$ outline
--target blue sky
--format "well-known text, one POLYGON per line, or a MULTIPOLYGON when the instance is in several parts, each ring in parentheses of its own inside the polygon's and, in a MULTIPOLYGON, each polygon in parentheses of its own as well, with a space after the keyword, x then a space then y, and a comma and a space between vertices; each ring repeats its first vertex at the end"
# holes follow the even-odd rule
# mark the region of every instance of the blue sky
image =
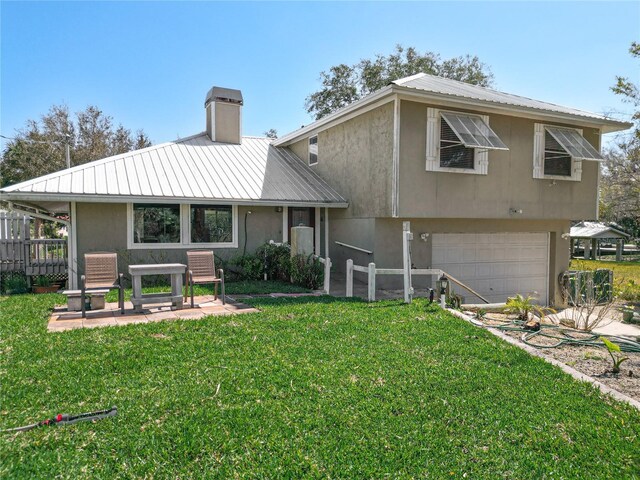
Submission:
POLYGON ((212 84, 241 89, 246 100, 243 112, 244 135, 260 135, 269 128, 276 128, 281 135, 312 121, 304 108, 305 97, 319 87, 319 73, 338 63, 352 63, 378 53, 390 53, 396 43, 436 52, 446 58, 466 54, 476 55, 494 71, 496 89, 599 113, 618 111, 622 120, 632 109, 609 91, 618 74, 638 80, 640 70, 628 53, 629 44, 640 37, 640 2, 564 2, 542 3, 508 2, 315 3, 111 2, 1 2, 0 134, 10 136, 29 119, 38 118, 54 104, 66 103, 73 112, 95 104, 129 129, 143 128, 155 144, 204 131, 204 96, 212 84))

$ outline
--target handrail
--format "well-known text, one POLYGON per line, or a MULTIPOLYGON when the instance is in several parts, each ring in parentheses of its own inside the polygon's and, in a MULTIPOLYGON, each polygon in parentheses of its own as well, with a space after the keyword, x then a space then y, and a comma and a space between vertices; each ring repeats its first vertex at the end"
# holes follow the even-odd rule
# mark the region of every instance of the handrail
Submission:
POLYGON ((373 254, 373 251, 367 250, 363 248, 358 247, 341 242, 337 241, 335 241, 336 244, 348 248, 365 253, 370 255, 373 254))

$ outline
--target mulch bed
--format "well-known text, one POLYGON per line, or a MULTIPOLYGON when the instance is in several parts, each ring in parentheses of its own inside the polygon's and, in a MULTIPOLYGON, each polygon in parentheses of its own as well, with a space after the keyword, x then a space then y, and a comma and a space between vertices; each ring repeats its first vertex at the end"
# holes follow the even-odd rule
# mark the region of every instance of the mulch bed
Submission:
MULTIPOLYGON (((529 342, 541 346, 536 347, 547 355, 569 366, 630 397, 640 401, 640 353, 631 353, 623 352, 623 356, 630 358, 621 364, 619 374, 611 374, 612 363, 610 355, 605 347, 599 347, 570 344, 566 344, 553 348, 545 348, 557 342, 555 340, 537 336, 529 342)), ((495 326, 501 325, 515 317, 497 313, 487 313, 483 322, 487 326, 495 326)), ((522 342, 523 332, 504 330, 505 334, 522 342)), ((572 336, 588 338, 590 334, 563 327, 562 328, 570 331, 572 336)))

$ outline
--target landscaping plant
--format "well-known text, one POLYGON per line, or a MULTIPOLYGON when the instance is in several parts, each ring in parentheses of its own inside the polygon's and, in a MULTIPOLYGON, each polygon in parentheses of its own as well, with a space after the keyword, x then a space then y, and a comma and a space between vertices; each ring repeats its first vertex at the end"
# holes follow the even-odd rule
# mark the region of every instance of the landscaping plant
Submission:
POLYGON ((266 273, 268 279, 272 280, 289 281, 291 268, 291 247, 287 244, 266 243, 256 249, 256 257, 263 260, 264 269, 262 273, 266 273))
POLYGON ((26 276, 25 277, 23 273, 13 272, 5 275, 4 278, 3 285, 4 293, 8 295, 15 294, 20 294, 28 292, 28 284, 26 276))
POLYGON ((527 322, 530 318, 531 313, 543 319, 546 313, 554 311, 552 309, 543 307, 538 305, 533 302, 534 298, 529 295, 525 297, 520 294, 516 294, 516 296, 508 298, 504 311, 507 313, 516 314, 519 319, 527 322))
POLYGON ((590 282, 580 291, 572 288, 567 276, 563 275, 560 279, 561 292, 564 300, 572 307, 568 309, 569 315, 560 319, 561 323, 572 328, 585 331, 590 332, 599 326, 604 325, 608 318, 608 314, 613 307, 617 298, 614 293, 614 296, 605 295, 603 292, 609 288, 610 284, 597 284, 590 282))
POLYGON ((324 277, 324 271, 322 263, 312 255, 306 257, 303 255, 297 255, 291 258, 291 279, 292 283, 312 289, 317 289, 322 285, 324 277))
POLYGON ((612 373, 617 374, 620 372, 620 365, 625 361, 629 359, 628 357, 623 357, 621 354, 621 349, 619 345, 611 341, 606 338, 601 336, 600 339, 605 345, 612 359, 613 364, 612 373))

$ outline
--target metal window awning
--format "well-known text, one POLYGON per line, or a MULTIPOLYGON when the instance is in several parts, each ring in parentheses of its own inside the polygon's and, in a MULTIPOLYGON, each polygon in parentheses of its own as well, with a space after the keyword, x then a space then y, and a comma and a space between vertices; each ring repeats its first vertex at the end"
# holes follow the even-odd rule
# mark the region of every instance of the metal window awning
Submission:
POLYGON ((447 112, 441 112, 442 118, 451 128, 462 144, 468 148, 478 148, 496 150, 508 150, 508 148, 483 119, 477 116, 447 112))
POLYGON ((577 159, 586 160, 603 161, 603 158, 597 150, 577 131, 572 129, 557 127, 545 127, 546 131, 553 137, 568 154, 577 159))

